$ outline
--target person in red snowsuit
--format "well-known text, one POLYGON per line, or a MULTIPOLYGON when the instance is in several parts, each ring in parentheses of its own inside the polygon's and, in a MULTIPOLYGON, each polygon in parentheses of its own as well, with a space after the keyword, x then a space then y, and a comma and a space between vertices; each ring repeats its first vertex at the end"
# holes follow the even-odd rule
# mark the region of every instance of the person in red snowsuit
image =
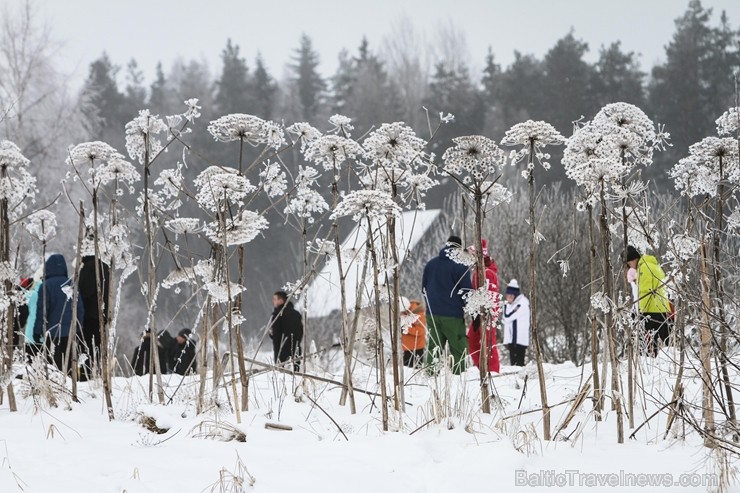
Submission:
MULTIPOLYGON (((486 334, 486 343, 488 350, 488 371, 498 373, 500 370, 500 361, 497 346, 496 321, 499 313, 498 303, 496 309, 489 313, 486 334)), ((499 292, 498 283, 497 266, 495 262, 489 255, 487 247, 487 241, 482 238, 481 243, 485 269, 485 282, 488 290, 497 293, 499 292)), ((469 348, 469 352, 475 365, 479 367, 481 348, 480 317, 476 317, 471 323, 468 329, 467 335, 469 348)), ((472 274, 472 285, 473 289, 478 289, 481 285, 478 281, 477 269, 473 269, 472 274)), ((470 247, 471 252, 475 254, 475 247, 470 247)))

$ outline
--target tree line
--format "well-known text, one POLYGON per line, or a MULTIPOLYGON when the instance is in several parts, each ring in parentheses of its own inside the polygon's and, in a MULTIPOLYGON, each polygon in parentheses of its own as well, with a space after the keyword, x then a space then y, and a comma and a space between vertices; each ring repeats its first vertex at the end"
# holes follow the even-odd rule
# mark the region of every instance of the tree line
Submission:
MULTIPOLYGON (((436 140, 437 150, 447 148, 453 135, 483 134, 499 140, 514 123, 528 119, 548 121, 565 136, 572 133, 574 115, 589 120, 603 105, 620 100, 640 106, 655 121, 663 124, 671 136, 672 148, 661 155, 647 178, 662 180, 666 170, 687 152, 689 145, 712 131, 715 117, 734 102, 735 89, 734 73, 740 68, 740 30, 732 25, 725 11, 717 15, 698 0, 691 0, 684 14, 675 20, 676 30, 665 47, 665 60, 647 71, 641 65, 637 53, 624 51, 619 41, 599 48, 598 59, 591 64, 585 59, 591 48, 571 29, 542 58, 515 51, 513 62, 504 68, 496 59, 493 48, 489 48, 480 76, 473 75, 473 69, 466 61, 464 42, 455 41, 455 33, 447 33, 451 46, 431 60, 413 34, 413 25, 401 25, 380 47, 372 47, 365 38, 355 51, 341 50, 337 71, 328 79, 319 74, 320 58, 308 35, 304 34, 287 65, 286 78, 279 80, 269 72, 260 54, 251 65, 230 38, 220 55, 221 72, 213 77, 206 62, 176 60, 166 75, 162 62, 157 65, 153 82, 147 86, 141 69, 133 58, 126 64, 121 84, 121 67, 104 54, 90 65, 83 92, 90 104, 86 108, 93 138, 122 145, 120 129, 145 106, 155 114, 164 114, 195 94, 201 99, 205 124, 223 114, 242 112, 268 119, 278 117, 321 125, 334 113, 350 116, 360 134, 369 131, 377 121, 403 121, 420 133, 427 131, 427 114, 450 113, 457 116, 455 124, 446 126, 436 140)), ((199 144, 217 160, 220 150, 206 139, 199 144)), ((564 177, 553 174, 548 180, 559 180, 564 177)))

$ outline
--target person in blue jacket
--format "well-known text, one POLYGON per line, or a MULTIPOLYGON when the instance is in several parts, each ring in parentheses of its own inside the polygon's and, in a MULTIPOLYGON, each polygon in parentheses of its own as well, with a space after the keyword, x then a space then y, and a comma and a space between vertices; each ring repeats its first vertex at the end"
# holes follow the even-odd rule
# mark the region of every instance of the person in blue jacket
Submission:
POLYGON ((472 289, 470 273, 466 266, 451 259, 449 255, 453 249, 461 249, 462 242, 459 237, 453 235, 448 238, 447 242, 437 257, 432 258, 425 266, 422 279, 422 289, 427 301, 427 313, 428 343, 427 364, 432 367, 441 361, 446 344, 453 359, 452 370, 456 375, 466 370, 465 356, 467 348, 466 327, 464 316, 464 301, 461 294, 472 289))
MULTIPOLYGON (((73 284, 68 275, 66 260, 62 254, 52 254, 46 259, 43 279, 37 295, 33 336, 35 343, 44 343, 50 348, 52 357, 56 366, 61 369, 63 365, 63 361, 72 322, 72 306, 73 284)), ((80 331, 80 321, 84 319, 84 310, 80 295, 77 299, 77 330, 80 331)))

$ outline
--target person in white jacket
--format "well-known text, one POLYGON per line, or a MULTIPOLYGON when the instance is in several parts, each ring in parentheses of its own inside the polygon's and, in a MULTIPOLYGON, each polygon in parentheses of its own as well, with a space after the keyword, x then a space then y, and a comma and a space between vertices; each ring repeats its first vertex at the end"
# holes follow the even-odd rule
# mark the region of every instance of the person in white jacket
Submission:
POLYGON ((516 279, 512 279, 507 285, 505 293, 505 301, 503 313, 504 333, 504 343, 509 351, 510 357, 510 364, 513 366, 524 366, 524 362, 526 350, 529 344, 530 318, 530 306, 528 298, 521 293, 519 285, 516 279))

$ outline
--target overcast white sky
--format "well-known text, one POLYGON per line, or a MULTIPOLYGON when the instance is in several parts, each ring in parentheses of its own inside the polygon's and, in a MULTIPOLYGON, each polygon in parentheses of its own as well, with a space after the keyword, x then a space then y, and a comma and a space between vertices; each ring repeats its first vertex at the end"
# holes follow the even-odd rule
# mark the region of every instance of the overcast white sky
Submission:
MULTIPOLYGON (((310 36, 321 59, 321 71, 325 76, 334 73, 338 53, 343 47, 355 52, 363 36, 368 38, 372 49, 377 48, 403 15, 411 19, 416 29, 432 42, 440 24, 453 24, 465 35, 473 70, 481 68, 488 46, 492 46, 497 60, 505 66, 512 61, 514 49, 540 57, 573 27, 577 38, 587 41, 591 50, 589 60, 596 59, 599 47, 621 39, 624 50, 639 52, 644 70, 664 57, 664 48, 674 32, 674 20, 686 10, 689 0, 375 0, 363 2, 351 0, 76 0, 36 0, 35 4, 50 25, 56 38, 65 42, 59 61, 60 67, 80 80, 86 76, 89 63, 106 50, 115 63, 123 67, 133 56, 150 81, 157 61, 163 61, 166 73, 175 57, 206 59, 213 74, 220 69, 219 55, 229 37, 239 45, 251 69, 257 52, 261 52, 273 76, 280 78, 303 32, 310 36)), ((704 0, 702 5, 714 8, 713 22, 717 22, 721 11, 726 10, 734 27, 740 26, 740 0, 704 0)), ((2 4, 20 5, 23 0, 0 0, 2 4)))

